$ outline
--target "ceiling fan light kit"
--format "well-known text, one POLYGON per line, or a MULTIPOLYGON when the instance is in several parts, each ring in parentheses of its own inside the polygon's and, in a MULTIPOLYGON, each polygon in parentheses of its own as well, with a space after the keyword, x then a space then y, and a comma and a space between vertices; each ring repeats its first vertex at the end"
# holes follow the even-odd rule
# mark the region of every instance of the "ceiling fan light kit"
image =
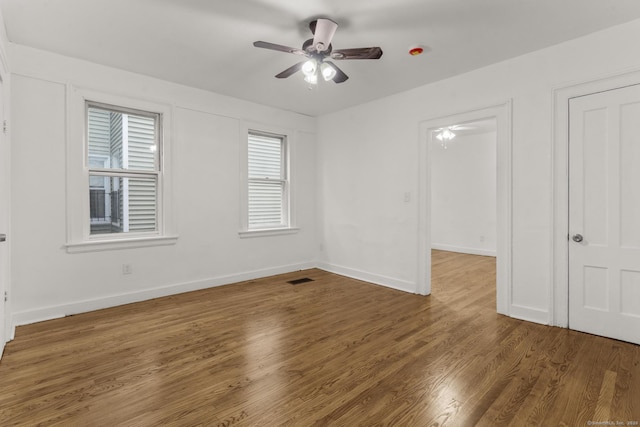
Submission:
POLYGON ((325 81, 328 81, 333 80, 337 73, 336 69, 331 65, 330 64, 325 62, 321 64, 321 72, 323 77, 325 81))
POLYGON ((302 71, 304 75, 308 77, 308 76, 316 74, 317 70, 317 62, 313 59, 311 59, 307 61, 302 65, 302 71))
POLYGON ((293 65, 275 76, 277 78, 286 78, 301 70, 304 75, 304 80, 310 84, 317 84, 320 74, 324 81, 332 81, 336 83, 343 83, 349 78, 342 70, 327 58, 338 60, 363 59, 379 59, 383 53, 381 47, 355 48, 333 50, 331 42, 338 27, 337 23, 329 19, 321 18, 310 22, 309 27, 314 37, 305 41, 301 49, 294 48, 262 41, 257 41, 252 44, 256 47, 283 52, 306 57, 306 60, 293 65))
POLYGON ((317 74, 309 74, 311 75, 306 75, 304 79, 307 83, 315 85, 318 81, 318 77, 317 74))

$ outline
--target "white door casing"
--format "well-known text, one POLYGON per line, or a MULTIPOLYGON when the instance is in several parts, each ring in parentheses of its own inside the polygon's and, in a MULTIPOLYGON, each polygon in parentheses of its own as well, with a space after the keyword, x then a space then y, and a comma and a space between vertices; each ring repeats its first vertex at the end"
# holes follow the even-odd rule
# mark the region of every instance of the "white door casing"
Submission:
MULTIPOLYGON (((9 185, 10 177, 10 161, 9 157, 10 153, 6 133, 4 107, 4 84, 0 77, 0 230, 1 240, 5 240, 6 235, 9 231, 10 199, 10 189, 9 185)), ((7 325, 5 301, 5 294, 8 288, 10 263, 9 252, 9 245, 7 241, 0 241, 0 357, 7 339, 7 325)))
POLYGON ((640 344, 640 166, 640 85, 636 85, 573 98, 569 102, 569 328, 640 344))
POLYGON ((512 203, 511 196, 511 99, 503 103, 426 120, 419 124, 419 152, 418 245, 418 281, 416 285, 416 294, 427 295, 431 294, 431 187, 430 166, 431 158, 429 150, 433 142, 431 138, 432 130, 452 125, 491 118, 495 118, 497 126, 497 150, 496 154, 497 172, 497 201, 496 212, 497 216, 496 285, 497 313, 519 316, 527 319, 528 314, 513 313, 514 308, 511 303, 511 207, 512 203))

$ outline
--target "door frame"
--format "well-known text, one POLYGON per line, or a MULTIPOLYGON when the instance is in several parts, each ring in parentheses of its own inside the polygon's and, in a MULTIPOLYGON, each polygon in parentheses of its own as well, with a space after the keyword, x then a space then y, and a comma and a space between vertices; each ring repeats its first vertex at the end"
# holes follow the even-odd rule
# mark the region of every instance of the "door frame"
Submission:
POLYGON ((462 112, 454 113, 422 121, 419 126, 419 148, 418 219, 418 280, 416 294, 427 295, 431 293, 431 164, 431 151, 433 144, 432 130, 457 124, 491 118, 496 118, 496 155, 497 173, 496 214, 497 220, 496 253, 497 264, 496 269, 496 285, 497 313, 511 315, 512 223, 512 160, 511 149, 512 129, 511 120, 512 103, 509 98, 505 102, 462 112))
POLYGON ((601 77, 593 80, 574 83, 555 88, 553 92, 553 120, 552 127, 553 131, 552 170, 553 211, 552 232, 552 269, 551 276, 553 280, 549 295, 550 307, 549 318, 549 325, 569 328, 569 179, 568 175, 569 155, 569 99, 639 84, 640 84, 640 68, 623 72, 601 77))
POLYGON ((0 132, 5 134, 0 136, 8 146, 9 166, 6 172, 9 180, 8 185, 8 192, 9 204, 5 212, 7 221, 7 229, 0 232, 8 234, 7 241, 3 243, 7 252, 7 257, 8 265, 5 274, 8 282, 0 284, 0 304, 4 304, 4 318, 0 320, 0 325, 3 329, 4 342, 0 342, 0 357, 1 359, 5 344, 13 339, 15 331, 12 323, 11 300, 5 300, 5 294, 11 296, 11 249, 12 245, 11 241, 12 237, 11 232, 11 193, 12 189, 11 180, 11 151, 10 128, 8 125, 6 132, 3 128, 4 126, 3 120, 10 125, 10 78, 6 52, 0 47, 0 83, 3 87, 1 100, 3 114, 0 118, 0 132))

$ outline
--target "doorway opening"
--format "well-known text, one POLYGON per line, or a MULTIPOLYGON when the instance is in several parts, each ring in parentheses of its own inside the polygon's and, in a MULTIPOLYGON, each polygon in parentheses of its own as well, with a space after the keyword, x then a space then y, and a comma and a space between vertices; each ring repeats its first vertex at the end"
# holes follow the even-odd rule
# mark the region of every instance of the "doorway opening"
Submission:
POLYGON ((495 116, 485 119, 462 123, 431 130, 431 211, 429 217, 431 221, 431 254, 432 288, 441 296, 445 294, 456 295, 463 288, 477 296, 487 294, 487 300, 493 300, 491 305, 495 306, 495 293, 496 235, 497 215, 496 202, 497 182, 496 178, 497 126, 495 116))
POLYGON ((432 287, 432 249, 452 252, 495 257, 496 309, 498 313, 510 315, 511 226, 511 104, 509 100, 503 104, 425 121, 421 123, 419 213, 419 265, 417 294, 430 295, 432 287), (473 189, 476 184, 486 187, 491 186, 490 181, 495 184, 483 194, 473 189), (472 169, 486 176, 474 178, 472 169), (484 209, 485 213, 480 220, 479 209, 484 209), (443 210, 447 204, 454 212, 443 210), (469 145, 475 139, 477 146, 469 145), (468 176, 475 180, 471 185, 468 176), (484 143, 476 142, 484 138, 484 143), (474 131, 479 136, 473 137, 474 131), (476 223, 483 223, 479 228, 476 223), (445 155, 451 159, 444 160, 445 155), (447 131, 455 136, 447 135, 447 131))

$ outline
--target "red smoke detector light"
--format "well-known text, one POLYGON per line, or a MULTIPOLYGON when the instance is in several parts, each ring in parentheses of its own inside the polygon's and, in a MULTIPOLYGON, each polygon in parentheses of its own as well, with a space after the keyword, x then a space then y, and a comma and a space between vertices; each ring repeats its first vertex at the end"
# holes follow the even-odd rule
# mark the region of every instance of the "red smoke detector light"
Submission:
POLYGON ((414 47, 409 50, 409 54, 413 56, 416 56, 422 54, 424 51, 425 50, 421 47, 414 47))

